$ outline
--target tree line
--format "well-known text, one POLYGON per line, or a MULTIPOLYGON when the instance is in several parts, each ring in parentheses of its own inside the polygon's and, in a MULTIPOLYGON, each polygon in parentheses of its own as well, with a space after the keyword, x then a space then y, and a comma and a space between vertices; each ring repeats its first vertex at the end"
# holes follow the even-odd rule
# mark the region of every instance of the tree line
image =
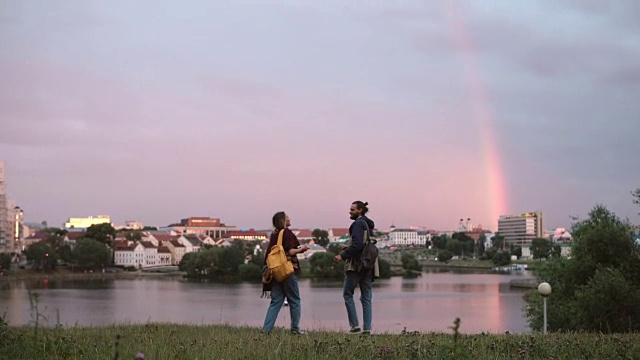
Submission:
MULTIPOLYGON (((597 205, 589 213, 586 219, 575 222, 572 227, 571 257, 552 256, 534 271, 538 280, 547 282, 553 287, 548 302, 548 331, 568 332, 575 331, 588 331, 604 333, 640 332, 640 243, 632 237, 637 229, 627 220, 623 220, 602 205, 597 205)), ((540 330, 543 324, 542 297, 532 290, 526 298, 527 302, 525 311, 530 325, 534 330, 540 330)), ((632 192, 634 204, 640 205, 640 188, 632 192)))

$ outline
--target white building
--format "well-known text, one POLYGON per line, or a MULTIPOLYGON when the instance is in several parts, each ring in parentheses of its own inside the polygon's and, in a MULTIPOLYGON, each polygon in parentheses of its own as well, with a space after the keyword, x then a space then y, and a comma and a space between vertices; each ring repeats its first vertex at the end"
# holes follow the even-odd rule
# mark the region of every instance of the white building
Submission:
POLYGON ((332 242, 337 242, 341 240, 341 238, 349 236, 349 229, 347 228, 330 228, 328 232, 329 241, 332 242))
POLYGON ((93 225, 97 225, 105 223, 111 223, 110 216, 106 215, 99 215, 95 217, 92 216, 80 218, 70 218, 64 225, 64 229, 86 229, 93 225))
POLYGON ((562 243, 571 242, 572 238, 572 236, 569 231, 568 231, 564 228, 556 228, 552 235, 548 238, 554 243, 562 243))
MULTIPOLYGON (((178 265, 186 253, 192 251, 196 251, 194 245, 189 249, 180 242, 181 236, 175 236, 168 234, 155 234, 151 235, 144 233, 148 236, 143 236, 143 240, 137 242, 130 240, 116 240, 114 247, 114 264, 118 266, 134 266, 137 268, 144 268, 156 266, 171 265, 178 265)), ((189 242, 185 238, 183 242, 189 242)))
POLYGON ((144 225, 140 222, 136 220, 126 220, 125 223, 125 225, 116 227, 116 229, 120 230, 121 229, 141 230, 144 228, 144 225))
POLYGON ((141 268, 145 267, 145 250, 144 246, 140 243, 135 243, 131 242, 129 243, 125 242, 115 246, 114 251, 114 265, 119 266, 133 266, 137 268, 141 268))
POLYGON ((180 243, 176 238, 175 240, 171 240, 167 242, 164 243, 167 248, 168 248, 172 256, 172 265, 179 265, 182 259, 186 253, 186 249, 185 246, 180 243))
MULTIPOLYGON (((563 257, 570 257, 571 251, 571 244, 569 243, 560 243, 558 244, 553 244, 560 247, 560 255, 563 257)), ((522 253, 522 259, 533 259, 533 255, 531 249, 531 244, 527 244, 527 245, 521 247, 522 253)))
MULTIPOLYGON (((157 265, 173 265, 172 262, 172 254, 170 250, 167 246, 161 246, 157 248, 157 265)), ((179 263, 174 264, 178 266, 179 263)))
POLYGON ((188 235, 183 235, 178 238, 178 240, 186 249, 186 253, 200 251, 204 244, 202 240, 200 239, 198 235, 194 234, 186 234, 188 235))
POLYGON ((431 236, 428 232, 424 231, 420 231, 411 229, 402 229, 396 228, 389 233, 389 245, 394 246, 426 246, 427 241, 431 241, 431 236))
POLYGON ((144 263, 143 267, 154 266, 159 265, 158 252, 158 247, 150 241, 141 241, 139 242, 144 248, 144 263))

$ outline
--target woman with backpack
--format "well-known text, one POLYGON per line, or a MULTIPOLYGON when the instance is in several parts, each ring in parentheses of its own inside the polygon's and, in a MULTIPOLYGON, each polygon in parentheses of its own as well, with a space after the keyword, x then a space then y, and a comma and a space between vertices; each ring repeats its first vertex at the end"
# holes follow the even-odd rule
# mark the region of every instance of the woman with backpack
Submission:
POLYGON ((263 276, 263 283, 267 289, 270 284, 271 296, 271 302, 267 312, 262 330, 265 333, 270 333, 275 325, 277 317, 286 297, 289 305, 291 320, 291 330, 292 334, 301 335, 305 333, 299 329, 299 325, 301 314, 301 305, 298 284, 298 276, 301 270, 299 262, 297 258, 297 254, 307 252, 308 246, 301 246, 296 236, 289 228, 291 224, 290 219, 284 212, 278 212, 273 216, 272 221, 274 227, 266 253, 265 260, 266 276, 263 276), (278 262, 273 258, 278 255, 277 251, 283 249, 286 256, 285 263, 281 267, 289 269, 280 274, 280 269, 273 268, 273 264, 278 262))

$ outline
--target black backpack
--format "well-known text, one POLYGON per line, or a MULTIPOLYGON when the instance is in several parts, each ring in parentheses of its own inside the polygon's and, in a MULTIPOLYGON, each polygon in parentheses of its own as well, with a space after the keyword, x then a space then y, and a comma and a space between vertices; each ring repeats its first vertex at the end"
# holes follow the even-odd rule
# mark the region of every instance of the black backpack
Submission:
POLYGON ((379 250, 375 245, 377 242, 377 240, 371 238, 368 225, 364 220, 365 230, 364 247, 361 254, 360 259, 359 266, 360 264, 360 270, 373 270, 379 254, 379 250))

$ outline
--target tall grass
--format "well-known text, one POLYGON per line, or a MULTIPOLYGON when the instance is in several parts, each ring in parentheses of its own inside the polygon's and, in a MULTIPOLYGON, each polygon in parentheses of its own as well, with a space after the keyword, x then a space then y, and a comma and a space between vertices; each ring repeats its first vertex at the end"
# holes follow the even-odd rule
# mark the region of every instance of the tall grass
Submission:
POLYGON ((565 359, 637 359, 640 355, 640 334, 602 335, 598 334, 500 335, 479 334, 475 335, 466 335, 458 333, 459 321, 452 328, 452 333, 433 333, 405 332, 398 335, 381 334, 369 336, 351 335, 334 332, 313 331, 304 336, 296 336, 283 329, 275 331, 268 335, 255 328, 216 325, 200 326, 169 324, 121 325, 103 327, 69 327, 41 328, 37 337, 31 327, 9 327, 4 323, 6 332, 0 331, 6 337, 0 343, 0 359, 134 359, 142 353, 145 359, 300 359, 565 359))

